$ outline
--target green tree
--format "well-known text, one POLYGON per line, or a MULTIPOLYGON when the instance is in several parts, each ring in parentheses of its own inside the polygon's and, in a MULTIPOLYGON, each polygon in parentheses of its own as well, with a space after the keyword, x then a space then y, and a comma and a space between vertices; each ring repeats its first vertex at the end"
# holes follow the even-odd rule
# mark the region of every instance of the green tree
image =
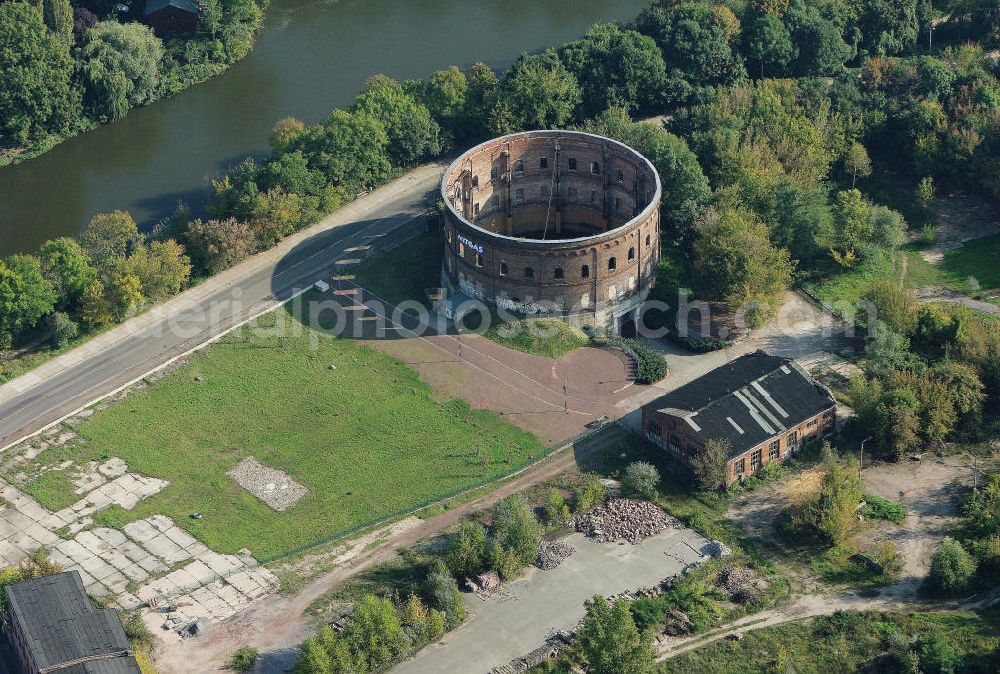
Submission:
POLYGON ((93 216, 80 238, 82 245, 90 259, 96 263, 99 275, 104 279, 115 269, 119 261, 123 260, 129 252, 129 248, 140 240, 137 225, 128 212, 118 210, 111 213, 100 213, 93 216))
POLYGON ((231 657, 226 667, 230 670, 240 672, 248 672, 252 670, 259 656, 257 649, 244 646, 236 650, 231 657))
POLYGON ((190 260, 184 253, 184 248, 172 239, 162 241, 153 241, 148 247, 142 246, 137 247, 122 266, 125 272, 138 278, 145 297, 154 302, 160 302, 176 294, 183 288, 190 276, 191 268, 190 260))
POLYGON ((79 117, 80 107, 79 95, 71 83, 73 68, 68 43, 47 30, 43 22, 41 11, 35 5, 24 2, 0 2, 0 146, 11 147, 36 142, 49 134, 58 134, 67 130, 79 117))
POLYGON ((791 64, 792 71, 802 76, 814 76, 833 75, 843 70, 843 64, 851 57, 851 47, 844 42, 840 29, 831 21, 823 17, 816 6, 807 5, 803 0, 793 0, 789 10, 783 17, 796 49, 791 64))
POLYGON ((56 311, 48 315, 46 322, 51 335, 49 342, 57 348, 63 348, 79 334, 79 329, 76 323, 65 313, 61 311, 56 311))
POLYGON ((217 38, 221 31, 223 23, 223 8, 221 0, 199 0, 199 13, 198 28, 200 32, 213 40, 217 38))
POLYGON ((612 604, 602 596, 596 596, 586 603, 586 613, 578 637, 582 653, 587 663, 587 671, 596 674, 641 674, 653 671, 655 656, 651 635, 640 633, 626 601, 620 599, 612 604))
POLYGON ((486 63, 478 62, 470 68, 468 76, 468 89, 466 97, 466 115, 469 136, 475 138, 484 137, 490 130, 490 123, 499 85, 499 79, 494 71, 486 63))
POLYGON ((561 524, 567 521, 570 516, 570 511, 561 492, 557 489, 550 489, 546 499, 545 512, 546 521, 550 524, 561 524))
POLYGON ((381 122, 388 136, 388 151, 394 162, 401 166, 411 166, 437 154, 442 150, 440 129, 427 107, 417 101, 397 82, 383 75, 378 75, 369 80, 366 90, 357 96, 352 111, 370 115, 381 122))
POLYGON ((495 133, 507 133, 520 130, 558 128, 564 127, 574 119, 575 112, 581 101, 580 87, 572 73, 563 65, 555 51, 551 49, 536 55, 522 54, 500 81, 491 124, 495 133))
POLYGON ((654 39, 631 30, 626 30, 613 23, 598 23, 591 26, 582 39, 564 44, 558 51, 560 60, 577 79, 582 93, 581 111, 584 116, 590 117, 612 106, 620 106, 628 110, 649 109, 657 103, 662 91, 666 67, 661 53, 654 39))
POLYGON ((270 144, 274 154, 279 155, 285 153, 291 146, 295 140, 302 136, 306 129, 304 122, 293 117, 285 117, 276 122, 272 130, 270 138, 270 144))
POLYGON ((793 267, 788 251, 776 247, 771 243, 767 227, 750 209, 738 208, 709 214, 697 225, 700 236, 694 243, 694 271, 698 287, 709 299, 724 300, 732 309, 744 311, 747 325, 751 328, 760 327, 778 307, 790 280, 793 267))
POLYGON ((937 590, 948 593, 960 591, 967 587, 976 571, 976 563, 970 555, 960 543, 951 537, 945 537, 940 544, 932 557, 928 577, 928 583, 937 590))
POLYGON ((20 333, 35 326, 39 320, 53 310, 56 299, 56 293, 51 283, 43 276, 39 260, 33 256, 15 254, 0 263, 0 348, 9 348, 20 333))
POLYGON ((228 218, 223 220, 213 220, 203 221, 197 219, 189 223, 185 236, 186 246, 196 266, 212 275, 237 264, 244 259, 253 251, 254 239, 248 225, 233 218, 228 218))
POLYGON ((916 196, 919 204, 925 211, 929 211, 934 202, 936 194, 936 187, 933 177, 929 176, 925 176, 919 182, 916 191, 916 196))
POLYGON ((879 250, 891 250, 897 248, 905 240, 906 222, 899 213, 880 205, 871 204, 856 188, 838 192, 835 199, 834 216, 834 248, 846 252, 861 253, 864 257, 869 257, 879 250))
POLYGON ((487 546, 487 537, 485 528, 477 522, 468 520, 463 520, 457 533, 451 538, 448 550, 446 554, 447 565, 456 578, 465 578, 474 576, 482 571, 485 565, 487 546))
POLYGON ((304 224, 303 213, 306 208, 302 197, 294 193, 288 193, 276 188, 258 194, 250 219, 250 225, 259 249, 266 250, 304 224))
POLYGON ((766 75, 777 75, 782 73, 791 60, 794 50, 790 34, 782 21, 772 14, 766 13, 757 17, 750 25, 744 35, 747 57, 759 64, 759 74, 762 79, 766 75))
POLYGON ((86 253, 77 241, 67 236, 45 242, 41 247, 39 254, 43 273, 56 289, 58 306, 64 309, 73 309, 77 308, 85 288, 97 278, 96 274, 86 253))
POLYGON ((870 53, 882 56, 902 53, 914 45, 917 39, 919 30, 916 0, 868 0, 860 5, 863 8, 858 25, 862 35, 861 46, 870 53))
POLYGON ((307 160, 309 168, 319 170, 330 183, 352 190, 368 188, 380 182, 392 170, 388 152, 389 140, 385 127, 379 120, 368 114, 360 112, 353 113, 335 109, 324 123, 307 128, 304 134, 292 143, 292 150, 299 149, 307 160))
POLYGON ((343 635, 362 671, 375 671, 393 661, 402 653, 406 643, 405 636, 398 613, 390 600, 367 595, 358 602, 343 635))
POLYGON ((105 285, 100 281, 95 281, 86 286, 80 300, 80 318, 85 325, 91 328, 108 323, 113 319, 105 295, 105 285))
POLYGON ((959 414, 978 419, 986 398, 984 385, 975 368, 965 363, 950 360, 937 363, 929 370, 928 374, 931 379, 941 383, 948 392, 956 410, 959 414))
POLYGON ((103 21, 88 31, 86 42, 80 50, 81 74, 87 93, 86 100, 96 115, 105 120, 117 120, 124 117, 129 108, 144 104, 156 99, 160 65, 163 55, 163 45, 149 27, 136 23, 119 23, 115 21, 103 21))
POLYGON ((910 353, 910 341, 904 336, 894 331, 883 322, 876 322, 875 326, 870 326, 868 339, 865 347, 866 371, 875 376, 882 377, 887 377, 897 370, 905 368, 918 366, 920 362, 919 358, 910 353))
POLYGON ((106 289, 107 306, 111 315, 115 320, 120 321, 135 313, 144 299, 140 280, 135 274, 125 273, 115 277, 106 289))
POLYGON ((45 24, 53 34, 58 36, 67 43, 71 43, 73 38, 73 12, 69 0, 42 0, 43 15, 45 24))
MULTIPOLYGON (((903 288, 895 281, 888 279, 874 279, 862 293, 861 299, 870 304, 870 308, 877 320, 883 322, 892 330, 903 335, 911 333, 916 326, 918 305, 917 298, 910 290, 903 288)), ((862 311, 862 319, 866 315, 862 311)))
POLYGON ((805 520, 814 527, 816 531, 835 545, 840 545, 846 542, 857 526, 857 509, 862 499, 861 483, 857 462, 852 460, 844 463, 828 455, 824 467, 824 473, 819 494, 803 506, 805 520))
POLYGON ((732 84, 746 78, 745 67, 737 52, 733 50, 732 40, 734 33, 725 16, 706 3, 659 0, 641 15, 637 21, 640 31, 650 35, 660 45, 670 80, 667 89, 684 90, 690 86, 723 85, 732 84))
POLYGON ((639 461, 629 463, 626 468, 622 483, 626 493, 637 495, 648 500, 655 499, 660 481, 660 476, 658 471, 651 463, 639 461))
POLYGON ((727 438, 712 439, 706 440, 704 449, 694 454, 690 460, 692 469, 699 488, 708 491, 714 491, 723 488, 726 484, 726 467, 729 453, 731 449, 731 443, 727 438))
POLYGON ((495 544, 499 545, 513 553, 519 568, 534 563, 538 555, 538 547, 543 529, 521 496, 514 494, 500 501, 493 507, 490 534, 495 544))
POLYGON ((908 451, 919 443, 920 420, 915 409, 908 405, 896 405, 888 409, 888 419, 886 445, 891 455, 898 460, 908 451))
POLYGON ((449 573, 448 569, 442 561, 436 560, 429 569, 424 585, 424 593, 433 607, 444 612, 447 617, 447 627, 455 627, 466 619, 466 612, 463 600, 454 577, 449 573))
POLYGON ((861 143, 855 142, 851 142, 844 157, 844 168, 852 176, 852 187, 854 187, 858 176, 866 177, 870 175, 872 170, 871 161, 865 148, 861 143))
POLYGON ((455 65, 445 69, 434 72, 422 88, 421 101, 428 109, 434 120, 451 134, 451 138, 465 138, 471 131, 468 114, 469 81, 465 74, 455 65))

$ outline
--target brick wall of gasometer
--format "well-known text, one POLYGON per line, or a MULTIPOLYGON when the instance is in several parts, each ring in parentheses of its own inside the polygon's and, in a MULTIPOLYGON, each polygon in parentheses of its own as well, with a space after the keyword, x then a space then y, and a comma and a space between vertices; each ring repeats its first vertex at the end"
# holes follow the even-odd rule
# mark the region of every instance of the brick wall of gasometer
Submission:
POLYGON ((602 310, 649 288, 659 259, 659 209, 657 204, 629 223, 656 195, 656 180, 647 164, 628 148, 595 136, 552 132, 537 132, 500 138, 473 149, 454 164, 444 184, 452 206, 480 227, 502 234, 517 236, 520 231, 541 229, 547 218, 548 231, 564 237, 554 206, 546 218, 550 197, 543 193, 543 187, 550 187, 551 200, 561 199, 561 222, 593 227, 594 235, 583 241, 513 241, 470 226, 448 210, 445 224, 446 250, 445 271, 456 286, 460 279, 477 287, 488 302, 504 296, 522 302, 550 301, 567 309, 602 310), (610 218, 605 219, 604 202, 608 200, 610 218), (558 190, 553 176, 559 167, 558 190), (518 191, 523 189, 523 201, 518 198, 518 191), (560 146, 558 157, 555 148, 557 140, 560 146), (507 222, 508 207, 513 217, 507 222), (505 262, 506 276, 500 273, 505 262), (570 169, 572 158, 577 169, 570 169))

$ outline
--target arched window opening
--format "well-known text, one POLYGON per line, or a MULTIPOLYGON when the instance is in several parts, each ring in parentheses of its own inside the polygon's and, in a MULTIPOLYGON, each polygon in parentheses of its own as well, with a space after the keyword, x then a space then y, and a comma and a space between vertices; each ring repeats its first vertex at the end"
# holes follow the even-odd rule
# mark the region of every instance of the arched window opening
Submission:
POLYGON ((590 272, 589 265, 584 264, 581 269, 581 277, 584 278, 589 278, 590 274, 590 272))
POLYGON ((508 266, 506 262, 501 260, 500 265, 500 272, 499 272, 501 277, 506 277, 508 274, 508 266))
POLYGON ((558 280, 562 280, 564 277, 564 273, 562 268, 558 267, 554 269, 554 279, 558 280))
POLYGON ((632 262, 635 258, 635 251, 634 247, 631 247, 628 252, 628 261, 632 262))
POLYGON ((616 268, 616 259, 615 257, 611 257, 608 261, 608 270, 613 272, 616 268))
POLYGON ((529 267, 526 267, 524 271, 524 275, 525 279, 532 280, 534 277, 534 272, 533 268, 529 267))

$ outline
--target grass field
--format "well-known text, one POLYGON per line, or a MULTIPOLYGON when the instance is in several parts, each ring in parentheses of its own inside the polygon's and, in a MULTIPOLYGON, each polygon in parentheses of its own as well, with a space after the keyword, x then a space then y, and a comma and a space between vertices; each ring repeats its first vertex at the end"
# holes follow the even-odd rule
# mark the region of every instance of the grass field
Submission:
MULTIPOLYGON (((313 351, 308 329, 300 336, 282 337, 236 332, 196 355, 188 365, 81 424, 78 431, 87 442, 72 454, 77 464, 113 456, 124 458, 132 471, 169 480, 171 485, 130 511, 114 508, 99 514, 99 523, 116 525, 158 513, 166 514, 214 549, 231 553, 247 546, 258 558, 271 558, 323 538, 393 514, 515 469, 547 451, 535 438, 491 412, 472 410, 462 401, 440 401, 414 371, 395 360, 349 340, 318 336, 313 351), (284 514, 273 511, 224 475, 246 455, 284 471, 311 491, 284 514), (205 515, 200 521, 188 517, 197 511, 205 515)), ((64 504, 64 491, 47 482, 29 488, 48 508, 64 504)), ((263 324, 273 323, 274 315, 269 314, 263 324)))
POLYGON ((661 674, 697 672, 735 674, 767 672, 794 672, 801 674, 840 672, 885 672, 908 671, 896 666, 895 654, 914 653, 919 660, 921 671, 996 671, 997 655, 992 655, 1000 644, 994 624, 975 613, 964 611, 944 611, 925 613, 844 613, 791 622, 748 632, 739 641, 721 640, 678 656, 661 664, 658 670, 661 674), (939 669, 930 648, 923 646, 931 635, 936 635, 938 640, 948 642, 961 660, 958 668, 939 669))
POLYGON ((585 334, 579 329, 558 320, 546 319, 529 319, 516 323, 493 326, 483 335, 500 344, 512 349, 544 356, 555 359, 575 349, 587 345, 589 341, 585 334))
POLYGON ((967 288, 967 282, 970 277, 975 279, 983 290, 991 289, 1000 287, 1000 234, 969 242, 957 249, 946 253, 942 264, 942 271, 951 282, 967 288))

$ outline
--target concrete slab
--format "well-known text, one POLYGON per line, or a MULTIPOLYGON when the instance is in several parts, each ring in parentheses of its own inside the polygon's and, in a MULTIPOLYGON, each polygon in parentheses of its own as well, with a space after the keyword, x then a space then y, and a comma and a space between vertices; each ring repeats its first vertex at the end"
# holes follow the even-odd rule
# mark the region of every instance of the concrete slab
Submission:
POLYGON ((152 554, 169 563, 175 563, 189 558, 186 552, 172 541, 165 534, 161 534, 156 537, 144 543, 144 547, 152 554))
POLYGON ((68 540, 57 544, 56 548, 66 556, 70 558, 78 564, 94 555, 75 540, 68 540))
POLYGON ((123 528, 126 534, 134 540, 140 543, 144 543, 158 536, 160 532, 146 520, 140 520, 125 525, 123 528))
POLYGON ((597 594, 608 595, 655 585, 667 577, 679 573, 687 563, 702 559, 692 548, 700 549, 708 540, 690 529, 670 529, 637 545, 598 544, 580 534, 573 534, 562 539, 575 547, 577 551, 554 569, 545 572, 531 568, 524 578, 508 584, 500 595, 484 600, 472 595, 463 596, 470 613, 470 620, 443 638, 439 643, 422 649, 416 656, 400 664, 393 672, 398 674, 461 671, 471 674, 488 672, 543 645, 547 635, 574 627, 585 613, 584 602, 597 594))
POLYGON ((131 564, 131 565, 124 567, 121 571, 123 575, 133 582, 140 583, 145 582, 149 577, 148 573, 140 564, 131 564))
POLYGON ((198 541, 192 536, 176 526, 172 526, 163 533, 172 541, 181 548, 185 549, 191 547, 198 541))
POLYGON ((117 530, 104 527, 99 527, 92 530, 93 534, 112 547, 117 548, 125 544, 128 540, 126 536, 121 532, 117 530))

